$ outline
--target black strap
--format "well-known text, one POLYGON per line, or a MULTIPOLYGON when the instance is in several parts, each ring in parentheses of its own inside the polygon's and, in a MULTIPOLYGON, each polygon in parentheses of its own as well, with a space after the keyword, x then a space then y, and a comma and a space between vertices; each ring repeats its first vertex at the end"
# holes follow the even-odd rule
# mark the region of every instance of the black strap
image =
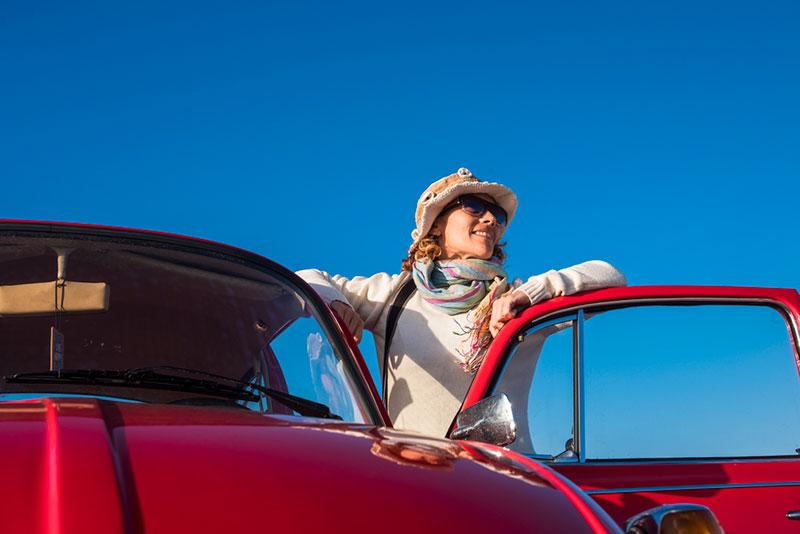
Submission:
POLYGON ((389 350, 396 327, 401 313, 406 303, 416 288, 413 279, 410 277, 399 290, 396 295, 390 307, 387 319, 383 357, 382 382, 382 394, 385 406, 388 398, 387 392, 388 366, 388 360, 389 350))

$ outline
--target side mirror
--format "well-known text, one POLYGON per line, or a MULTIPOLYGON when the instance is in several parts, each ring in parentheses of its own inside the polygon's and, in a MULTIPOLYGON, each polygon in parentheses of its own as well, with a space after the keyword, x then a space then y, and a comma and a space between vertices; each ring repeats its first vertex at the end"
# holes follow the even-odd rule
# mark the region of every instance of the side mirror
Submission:
POLYGON ((466 439, 484 442, 502 446, 512 443, 516 437, 516 424, 514 420, 510 401, 503 392, 481 400, 460 413, 456 419, 457 428, 453 430, 450 437, 454 439, 466 439))
POLYGON ((674 504, 672 505, 664 505, 644 511, 628 520, 625 530, 626 534, 724 534, 722 529, 711 510, 704 506, 693 504, 674 504))

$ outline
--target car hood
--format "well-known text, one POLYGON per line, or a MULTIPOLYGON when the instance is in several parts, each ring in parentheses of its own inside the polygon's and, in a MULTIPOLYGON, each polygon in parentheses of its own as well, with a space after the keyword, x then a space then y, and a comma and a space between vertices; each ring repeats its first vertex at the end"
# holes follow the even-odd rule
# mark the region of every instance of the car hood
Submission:
POLYGON ((266 416, 241 410, 122 403, 88 398, 46 398, 0 404, 0 467, 2 471, 0 529, 4 532, 43 532, 64 534, 74 532, 248 532, 266 530, 285 532, 419 531, 592 532, 583 500, 549 469, 533 463, 533 470, 490 447, 428 438, 391 429, 291 417, 266 416))

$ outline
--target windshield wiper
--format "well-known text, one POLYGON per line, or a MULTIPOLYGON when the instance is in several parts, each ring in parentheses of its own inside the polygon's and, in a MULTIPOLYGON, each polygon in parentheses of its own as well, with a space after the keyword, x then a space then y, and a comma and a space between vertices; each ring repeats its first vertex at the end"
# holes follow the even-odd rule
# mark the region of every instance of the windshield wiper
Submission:
POLYGON ((331 412, 327 405, 253 383, 196 370, 169 366, 153 367, 116 370, 92 369, 65 369, 58 371, 50 371, 19 373, 3 377, 6 383, 50 384, 80 384, 172 390, 219 396, 235 400, 258 402, 261 398, 253 390, 277 401, 303 416, 342 420, 341 417, 331 412), (213 380, 183 376, 162 372, 161 370, 174 371, 213 378, 213 380))

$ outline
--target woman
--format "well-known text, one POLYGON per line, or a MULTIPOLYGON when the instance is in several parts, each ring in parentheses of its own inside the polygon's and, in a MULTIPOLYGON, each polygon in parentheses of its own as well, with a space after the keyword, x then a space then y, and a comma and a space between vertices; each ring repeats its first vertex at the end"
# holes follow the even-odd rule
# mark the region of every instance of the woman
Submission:
POLYGON ((500 241, 517 208, 517 198, 511 190, 501 184, 479 181, 467 168, 432 183, 419 199, 415 214, 416 228, 412 233, 413 240, 400 274, 390 275, 385 273, 351 279, 314 270, 298 272, 345 321, 358 341, 363 327, 373 332, 384 383, 384 398, 395 427, 414 430, 437 436, 445 435, 493 338, 504 324, 523 309, 540 301, 585 290, 625 285, 625 277, 607 262, 591 261, 558 271, 552 270, 530 278, 524 283, 518 280, 509 284, 502 266, 504 255, 500 241), (411 295, 398 299, 398 293, 411 295), (401 313, 389 311, 396 306, 401 313))

